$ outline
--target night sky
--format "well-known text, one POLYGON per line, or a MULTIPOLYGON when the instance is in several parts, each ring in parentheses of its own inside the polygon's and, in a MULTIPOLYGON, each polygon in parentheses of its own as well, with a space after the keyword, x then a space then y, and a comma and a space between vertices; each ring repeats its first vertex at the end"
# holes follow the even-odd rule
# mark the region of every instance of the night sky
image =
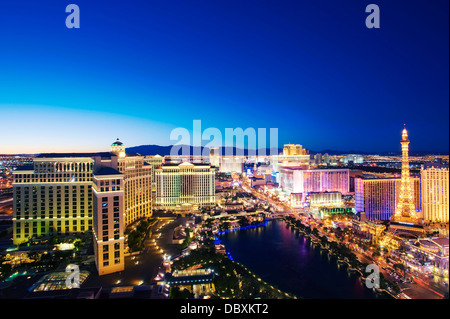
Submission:
POLYGON ((203 129, 216 126, 223 132, 226 127, 278 128, 279 144, 298 143, 312 150, 358 150, 368 152, 400 151, 401 132, 404 122, 409 131, 412 151, 449 152, 449 1, 445 0, 291 0, 94 0, 1 0, 0 5, 0 107, 2 134, 0 153, 68 151, 104 151, 118 137, 128 146, 147 144, 170 145, 169 134, 176 127, 192 128, 192 120, 201 120, 203 129), (365 27, 366 6, 371 3, 379 4, 381 12, 381 29, 369 29, 365 27), (78 4, 81 12, 81 29, 67 29, 65 7, 71 3, 78 4))

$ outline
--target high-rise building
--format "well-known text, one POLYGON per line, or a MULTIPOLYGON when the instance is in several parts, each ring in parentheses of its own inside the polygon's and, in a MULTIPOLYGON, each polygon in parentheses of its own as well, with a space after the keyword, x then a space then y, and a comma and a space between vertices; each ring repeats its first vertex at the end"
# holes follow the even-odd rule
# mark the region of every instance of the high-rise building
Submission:
POLYGON ((449 169, 448 165, 430 164, 425 164, 421 171, 422 185, 422 193, 423 217, 425 221, 434 223, 438 222, 445 223, 449 223, 449 169))
POLYGON ((150 164, 145 163, 142 156, 125 153, 125 146, 118 139, 111 146, 111 152, 95 153, 62 153, 42 154, 33 159, 33 164, 14 171, 13 194, 13 243, 18 244, 40 236, 62 235, 79 233, 94 230, 94 245, 107 255, 97 256, 96 261, 100 274, 114 272, 123 267, 123 232, 126 225, 142 217, 151 217, 152 211, 151 180, 152 168, 150 164), (97 205, 100 200, 111 201, 112 210, 105 211, 106 207, 97 205), (106 252, 104 234, 108 229, 108 242, 114 244, 114 250, 109 244, 106 252))
MULTIPOLYGON (((394 214, 396 209, 399 196, 399 192, 401 184, 401 179, 397 178, 369 178, 359 177, 355 179, 355 208, 356 212, 365 212, 365 216, 370 220, 390 220, 394 214)), ((419 208, 421 204, 420 201, 420 178, 416 177, 411 177, 412 188, 414 196, 414 204, 419 208)))
POLYGON ((96 157, 93 175, 93 234, 95 261, 99 276, 124 270, 124 175, 117 170, 117 159, 102 161, 101 157, 96 157))
POLYGON ((233 173, 242 174, 244 170, 244 160, 245 162, 244 156, 222 156, 221 159, 219 166, 219 172, 224 173, 233 173))
POLYGON ((279 174, 276 174, 282 166, 295 166, 300 167, 305 169, 309 168, 310 162, 310 157, 308 149, 302 147, 302 145, 286 144, 283 148, 283 153, 280 155, 272 155, 267 158, 270 163, 271 171, 275 173, 277 177, 276 182, 280 182, 279 178, 279 174))
POLYGON ((210 151, 209 160, 210 165, 217 168, 219 172, 224 173, 233 173, 242 174, 244 170, 244 163, 247 156, 237 155, 221 155, 221 150, 217 147, 211 147, 210 151))
POLYGON ((185 163, 178 164, 166 164, 156 169, 155 173, 156 183, 156 201, 155 206, 163 209, 184 210, 184 207, 211 207, 215 205, 215 169, 206 164, 185 163))
POLYGON ((283 155, 289 155, 287 156, 298 155, 308 155, 308 151, 307 149, 303 149, 302 145, 298 144, 285 144, 283 148, 283 155))
POLYGON ((210 165, 218 168, 220 164, 221 160, 221 156, 222 157, 220 153, 221 153, 219 148, 217 147, 211 147, 210 150, 210 154, 209 159, 210 165))
MULTIPOLYGON (((13 192, 13 244, 19 244, 33 238, 41 236, 74 233, 82 233, 92 229, 92 218, 93 214, 92 203, 92 175, 94 162, 91 154, 43 154, 36 157, 31 166, 24 166, 14 171, 13 192)), ((108 155, 108 153, 99 155, 108 155)))
POLYGON ((314 155, 314 163, 317 165, 322 163, 322 155, 319 153, 318 153, 314 155))
POLYGON ((330 158, 328 153, 325 153, 323 156, 323 163, 325 164, 329 164, 330 162, 330 158))
POLYGON ((163 156, 157 155, 153 155, 155 156, 146 156, 144 157, 144 161, 152 166, 152 187, 154 188, 156 187, 155 180, 155 172, 156 168, 162 165, 163 165, 164 161, 165 160, 163 156))
POLYGON ((286 193, 301 193, 303 194, 311 192, 339 192, 343 194, 349 194, 349 169, 303 169, 300 167, 281 167, 279 171, 280 179, 280 186, 286 193))
POLYGON ((152 215, 152 168, 150 164, 145 163, 142 156, 127 157, 118 159, 118 171, 124 174, 125 191, 124 192, 125 220, 125 224, 128 225, 139 219, 153 216, 152 215))
POLYGON ((139 154, 126 153, 125 145, 118 139, 113 143, 111 145, 111 153, 118 156, 117 167, 118 171, 124 174, 124 196, 125 218, 125 225, 128 225, 141 218, 151 217, 152 213, 152 165, 147 162, 144 157, 139 154))

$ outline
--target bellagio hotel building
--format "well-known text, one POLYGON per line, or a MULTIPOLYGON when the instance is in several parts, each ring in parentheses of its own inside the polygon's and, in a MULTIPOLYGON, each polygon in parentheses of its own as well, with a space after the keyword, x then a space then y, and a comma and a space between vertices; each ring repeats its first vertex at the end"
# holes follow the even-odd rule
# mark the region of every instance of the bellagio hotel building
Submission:
POLYGON ((36 157, 31 166, 25 166, 14 171, 13 196, 13 244, 20 244, 30 239, 42 236, 73 234, 92 231, 94 235, 94 249, 96 253, 96 262, 100 275, 122 270, 124 241, 123 234, 125 226, 143 217, 150 217, 152 213, 152 199, 151 195, 152 167, 144 162, 144 156, 126 154, 124 145, 118 140, 111 145, 111 152, 93 153, 58 153, 42 154, 36 157))

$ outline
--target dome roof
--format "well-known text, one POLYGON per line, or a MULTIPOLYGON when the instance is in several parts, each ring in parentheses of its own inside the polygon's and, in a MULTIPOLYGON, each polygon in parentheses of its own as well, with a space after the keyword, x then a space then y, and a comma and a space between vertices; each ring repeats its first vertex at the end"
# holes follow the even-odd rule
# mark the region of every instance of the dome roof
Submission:
POLYGON ((118 137, 117 140, 113 143, 110 145, 115 146, 119 146, 123 145, 123 144, 119 139, 118 137))

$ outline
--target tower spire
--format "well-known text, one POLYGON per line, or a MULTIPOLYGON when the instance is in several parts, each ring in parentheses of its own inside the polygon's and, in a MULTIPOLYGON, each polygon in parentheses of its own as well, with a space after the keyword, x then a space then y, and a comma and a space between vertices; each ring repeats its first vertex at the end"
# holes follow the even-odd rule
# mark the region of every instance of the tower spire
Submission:
POLYGON ((413 197, 413 193, 411 187, 411 181, 409 167, 409 142, 408 133, 406 129, 406 125, 405 124, 402 133, 402 138, 400 142, 402 150, 402 166, 400 187, 398 200, 394 218, 395 221, 400 221, 417 222, 417 216, 413 197))

